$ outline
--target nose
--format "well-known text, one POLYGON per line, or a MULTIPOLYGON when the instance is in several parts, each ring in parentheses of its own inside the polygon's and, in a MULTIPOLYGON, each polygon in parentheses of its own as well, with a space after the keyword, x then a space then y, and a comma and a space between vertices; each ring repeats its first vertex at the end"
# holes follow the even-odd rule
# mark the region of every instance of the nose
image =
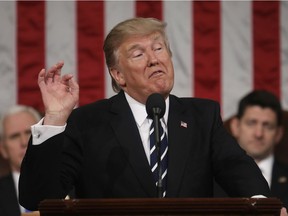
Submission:
POLYGON ((264 129, 262 125, 258 125, 255 127, 255 131, 254 132, 256 137, 258 138, 262 138, 264 133, 264 129))
POLYGON ((148 53, 148 67, 154 66, 158 64, 158 59, 154 52, 152 51, 148 53))

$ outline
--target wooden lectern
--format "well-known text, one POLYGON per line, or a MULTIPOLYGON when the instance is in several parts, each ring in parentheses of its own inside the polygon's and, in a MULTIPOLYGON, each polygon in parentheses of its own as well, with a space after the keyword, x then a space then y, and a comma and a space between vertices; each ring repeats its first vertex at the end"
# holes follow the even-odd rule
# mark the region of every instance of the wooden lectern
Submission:
POLYGON ((40 203, 39 207, 40 215, 43 216, 125 216, 179 216, 193 216, 197 215, 214 216, 240 216, 238 215, 250 216, 255 215, 260 216, 279 216, 282 205, 281 200, 274 198, 144 198, 138 199, 91 199, 53 200, 45 200, 40 203))

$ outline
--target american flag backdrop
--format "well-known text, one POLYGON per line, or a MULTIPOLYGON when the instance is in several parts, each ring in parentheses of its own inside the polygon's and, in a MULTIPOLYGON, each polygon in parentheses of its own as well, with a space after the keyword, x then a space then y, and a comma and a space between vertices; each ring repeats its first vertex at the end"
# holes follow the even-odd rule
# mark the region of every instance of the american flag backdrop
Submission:
POLYGON ((288 2, 284 1, 156 1, 118 1, 107 1, 10 1, 0 2, 0 113, 9 106, 17 103, 31 105, 43 112, 43 107, 37 81, 38 72, 43 68, 48 68, 61 59, 65 62, 63 73, 74 73, 80 85, 80 106, 99 99, 109 97, 114 94, 111 87, 111 81, 106 68, 102 47, 105 36, 114 25, 125 19, 137 16, 158 18, 167 22, 167 32, 171 45, 175 70, 175 83, 173 93, 179 96, 188 96, 210 98, 218 101, 221 105, 223 120, 235 114, 238 101, 242 96, 251 90, 263 88, 274 92, 281 100, 284 108, 288 110, 288 2))

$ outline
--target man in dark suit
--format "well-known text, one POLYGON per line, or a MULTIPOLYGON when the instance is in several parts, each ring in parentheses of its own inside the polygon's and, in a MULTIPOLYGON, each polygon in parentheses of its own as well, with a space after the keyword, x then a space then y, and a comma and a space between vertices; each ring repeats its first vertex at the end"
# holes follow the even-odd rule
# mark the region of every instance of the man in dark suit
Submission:
POLYGON ((1 153, 6 160, 8 161, 11 172, 7 175, 0 178, 0 215, 7 216, 19 216, 21 212, 25 212, 25 209, 19 205, 18 198, 18 181, 20 173, 20 168, 27 146, 28 141, 31 134, 31 125, 35 124, 40 120, 40 116, 38 112, 31 107, 21 105, 17 105, 8 109, 3 115, 1 119, 0 136, 0 141, 1 153))
POLYGON ((38 80, 45 108, 45 118, 32 128, 33 135, 31 139, 21 168, 20 185, 20 203, 27 208, 36 209, 41 200, 49 198, 63 198, 74 185, 77 198, 130 198, 157 197, 157 184, 154 180, 150 166, 149 131, 152 120, 147 117, 145 106, 147 98, 154 93, 160 93, 165 100, 166 108, 161 124, 168 135, 168 171, 161 176, 167 179, 166 192, 165 197, 213 197, 213 176, 232 195, 236 197, 250 197, 256 195, 271 196, 268 185, 254 161, 239 146, 223 127, 218 103, 210 100, 191 98, 179 98, 170 94, 174 81, 174 73, 172 59, 172 55, 165 32, 165 24, 158 20, 150 18, 133 18, 120 23, 113 28, 105 39, 104 46, 106 61, 112 80, 113 89, 119 93, 109 99, 105 99, 73 110, 78 101, 79 87, 73 76, 68 74, 61 76, 61 70, 64 63, 59 62, 47 71, 41 69, 38 80))
MULTIPOLYGON (((277 145, 282 137, 283 133, 282 122, 282 108, 279 99, 271 92, 263 90, 256 90, 251 92, 242 98, 239 103, 237 115, 231 120, 230 126, 232 134, 238 141, 240 145, 255 161, 260 168, 271 189, 272 196, 277 197, 281 200, 286 208, 288 207, 288 165, 279 162, 273 153, 275 145, 277 145)), ((225 193, 221 192, 218 187, 216 190, 216 196, 225 196, 225 193)))

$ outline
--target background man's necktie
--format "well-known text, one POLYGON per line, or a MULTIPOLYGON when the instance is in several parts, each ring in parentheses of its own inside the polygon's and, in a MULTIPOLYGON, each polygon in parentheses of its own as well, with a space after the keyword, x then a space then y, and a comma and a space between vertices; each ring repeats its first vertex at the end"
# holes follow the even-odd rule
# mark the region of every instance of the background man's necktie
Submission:
POLYGON ((160 176, 159 178, 158 154, 159 151, 161 155, 161 168, 160 168, 162 184, 162 197, 166 197, 167 174, 168 160, 168 142, 166 133, 161 124, 161 122, 159 126, 160 142, 160 151, 157 150, 157 148, 155 139, 154 120, 153 122, 150 129, 150 163, 151 169, 153 173, 156 184, 157 187, 160 176))

